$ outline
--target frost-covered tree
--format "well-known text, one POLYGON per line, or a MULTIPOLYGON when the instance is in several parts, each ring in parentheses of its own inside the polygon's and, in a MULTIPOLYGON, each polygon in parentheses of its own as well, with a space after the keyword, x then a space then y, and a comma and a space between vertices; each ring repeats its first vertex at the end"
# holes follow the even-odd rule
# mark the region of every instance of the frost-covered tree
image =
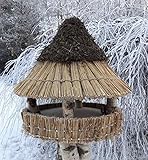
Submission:
MULTIPOLYGON (((97 43, 104 49, 109 57, 109 63, 114 69, 132 88, 132 93, 125 98, 119 99, 119 106, 123 109, 124 117, 123 133, 119 139, 112 141, 103 141, 92 144, 93 160, 147 160, 148 150, 148 139, 147 137, 148 123, 148 79, 148 24, 147 1, 143 0, 86 0, 53 0, 39 1, 35 0, 29 3, 37 4, 35 5, 39 12, 38 24, 33 27, 33 32, 35 32, 38 27, 42 27, 40 34, 37 38, 39 43, 35 46, 31 46, 24 50, 18 58, 8 63, 6 71, 10 71, 2 78, 6 81, 1 86, 0 90, 1 106, 1 112, 0 121, 2 125, 0 129, 0 141, 7 143, 7 147, 6 150, 12 149, 14 144, 13 139, 10 139, 11 135, 12 134, 16 136, 16 130, 20 133, 21 124, 20 123, 20 110, 26 105, 24 98, 19 98, 13 94, 13 85, 24 79, 36 62, 36 58, 40 55, 41 50, 48 44, 49 44, 57 30, 58 25, 66 18, 73 16, 78 16, 85 24, 97 43)), ((34 160, 41 159, 45 160, 50 159, 55 160, 56 146, 53 142, 48 142, 44 143, 28 136, 27 137, 22 134, 15 138, 15 140, 19 146, 30 152, 29 153, 29 158, 34 160)), ((22 151, 18 151, 15 156, 17 160, 17 154, 23 155, 24 159, 28 158, 28 154, 23 153, 22 151)), ((6 154, 7 157, 12 154, 6 154)))
POLYGON ((38 32, 38 30, 32 34, 32 30, 34 26, 38 23, 37 18, 38 20, 38 13, 36 9, 27 1, 21 1, 23 0, 18 1, 8 0, 1 0, 0 3, 0 38, 1 36, 0 41, 1 46, 0 49, 1 53, 0 54, 1 60, 1 64, 3 64, 10 59, 14 59, 15 58, 28 46, 36 42, 34 40, 38 32))

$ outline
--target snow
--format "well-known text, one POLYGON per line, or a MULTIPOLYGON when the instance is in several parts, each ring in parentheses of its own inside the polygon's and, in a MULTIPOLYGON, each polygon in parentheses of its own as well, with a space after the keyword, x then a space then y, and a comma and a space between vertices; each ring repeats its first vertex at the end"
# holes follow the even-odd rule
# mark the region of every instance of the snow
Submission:
POLYGON ((2 146, 0 149, 0 159, 3 160, 3 159, 8 160, 23 160, 27 159, 32 160, 49 160, 47 159, 55 160, 56 158, 56 147, 54 143, 50 142, 44 142, 40 140, 35 140, 35 143, 32 138, 33 137, 27 137, 24 135, 19 135, 21 136, 17 136, 9 138, 7 144, 2 146))
POLYGON ((8 87, 1 79, 0 86, 0 90, 1 94, 3 93, 3 98, 0 98, 0 105, 5 107, 0 107, 0 156, 0 160, 23 160, 27 159, 32 160, 41 160, 39 159, 45 160, 49 159, 54 160, 56 157, 56 143, 53 142, 43 141, 40 139, 34 138, 30 136, 23 133, 22 128, 22 122, 21 118, 20 111, 25 105, 23 101, 25 100, 21 100, 21 104, 19 97, 11 93, 12 87, 8 87), (9 99, 6 103, 4 96, 9 97, 9 99), (6 88, 5 92, 3 92, 3 87, 4 88, 6 88), (20 107, 16 107, 16 105, 20 105, 20 107))

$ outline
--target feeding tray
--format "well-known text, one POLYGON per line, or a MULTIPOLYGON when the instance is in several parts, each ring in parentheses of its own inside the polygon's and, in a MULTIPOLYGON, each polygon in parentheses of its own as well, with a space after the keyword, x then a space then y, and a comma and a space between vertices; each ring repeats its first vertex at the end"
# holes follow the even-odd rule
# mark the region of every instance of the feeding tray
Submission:
POLYGON ((56 140, 60 142, 69 143, 86 143, 88 142, 101 140, 111 138, 121 133, 122 115, 122 113, 120 109, 116 108, 116 107, 111 109, 109 114, 103 115, 101 113, 101 105, 94 104, 94 107, 88 107, 85 103, 84 107, 75 109, 74 114, 75 118, 63 118, 62 115, 62 109, 59 105, 57 108, 52 108, 48 103, 48 109, 44 110, 41 111, 41 114, 37 114, 31 113, 26 109, 22 110, 23 125, 26 132, 36 137, 37 137, 48 140, 56 140))

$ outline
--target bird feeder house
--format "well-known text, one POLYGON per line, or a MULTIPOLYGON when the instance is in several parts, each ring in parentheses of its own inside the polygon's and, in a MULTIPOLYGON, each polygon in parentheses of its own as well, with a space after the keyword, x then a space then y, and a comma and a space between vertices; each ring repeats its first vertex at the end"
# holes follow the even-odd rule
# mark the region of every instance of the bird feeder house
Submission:
POLYGON ((122 113, 120 109, 116 107, 116 98, 123 96, 129 93, 130 89, 124 81, 120 79, 107 63, 107 58, 104 53, 104 52, 94 41, 94 40, 88 32, 83 23, 78 18, 74 17, 64 21, 59 28, 57 33, 50 44, 50 45, 45 48, 37 60, 36 64, 25 79, 16 85, 14 89, 15 93, 20 96, 27 97, 28 107, 22 111, 23 126, 25 131, 35 137, 38 137, 47 140, 56 140, 56 141, 68 144, 82 144, 94 141, 97 141, 111 138, 121 133, 122 123, 122 113), (81 102, 86 98, 91 99, 106 98, 106 104, 81 102), (43 99, 48 99, 59 100, 59 103, 44 104, 42 105, 37 104, 36 99, 43 99))

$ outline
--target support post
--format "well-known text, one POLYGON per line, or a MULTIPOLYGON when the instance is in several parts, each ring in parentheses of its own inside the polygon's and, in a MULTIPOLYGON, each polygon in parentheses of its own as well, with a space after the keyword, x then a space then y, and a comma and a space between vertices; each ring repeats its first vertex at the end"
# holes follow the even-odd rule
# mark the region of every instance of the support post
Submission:
POLYGON ((80 160, 90 160, 91 158, 90 145, 88 144, 77 144, 78 152, 79 152, 80 160))
POLYGON ((117 98, 107 98, 107 106, 114 107, 116 107, 117 103, 117 98))
MULTIPOLYGON (((69 144, 63 143, 59 143, 58 153, 61 155, 58 155, 59 159, 61 158, 63 160, 80 160, 79 155, 76 144, 69 144)), ((74 103, 71 101, 66 101, 64 100, 62 104, 63 112, 63 116, 69 118, 73 118, 74 116, 74 103)))
MULTIPOLYGON (((76 144, 77 146, 78 151, 80 158, 80 160, 90 160, 90 151, 89 144, 76 144)), ((75 100, 75 108, 82 108, 83 106, 82 101, 78 100, 75 100)))
POLYGON ((40 113, 40 110, 38 106, 37 107, 36 99, 31 98, 27 98, 28 108, 31 113, 40 113))
POLYGON ((75 100, 75 108, 82 108, 82 101, 78 100, 75 100))
POLYGON ((107 98, 107 110, 109 113, 113 111, 114 107, 116 107, 117 103, 117 98, 107 98))
MULTIPOLYGON (((89 144, 73 144, 59 143, 58 154, 58 160, 70 160, 68 159, 73 160, 90 160, 90 151, 89 144)), ((74 116, 74 107, 80 108, 81 106, 82 108, 82 102, 80 101, 75 101, 75 103, 74 103, 70 101, 63 101, 62 105, 63 111, 63 115, 64 117, 73 118, 74 116)))

